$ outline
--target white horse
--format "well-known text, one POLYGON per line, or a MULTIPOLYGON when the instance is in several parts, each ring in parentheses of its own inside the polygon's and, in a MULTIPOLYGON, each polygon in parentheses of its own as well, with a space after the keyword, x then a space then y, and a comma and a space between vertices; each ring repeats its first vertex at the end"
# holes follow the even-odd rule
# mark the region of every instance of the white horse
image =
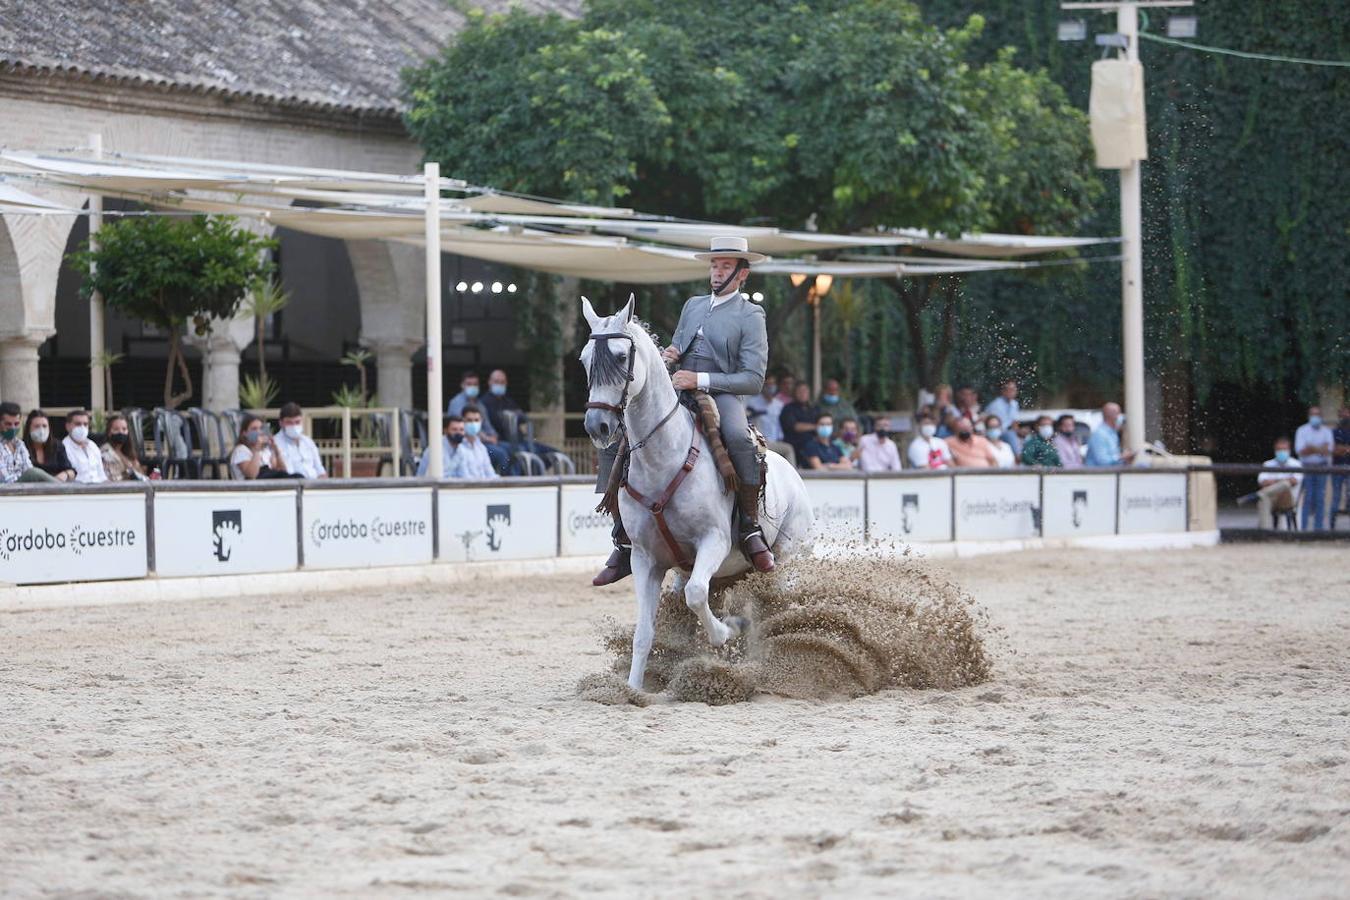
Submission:
MULTIPOLYGON (((744 575, 751 567, 735 544, 732 527, 733 496, 725 487, 705 439, 697 430, 691 413, 678 405, 678 397, 656 343, 633 314, 634 299, 612 317, 598 316, 589 301, 582 297, 583 312, 592 332, 579 358, 588 372, 590 405, 584 421, 586 429, 596 446, 603 449, 618 440, 621 424, 633 449, 627 480, 631 488, 653 502, 668 492, 695 447, 699 451, 694 463, 661 510, 666 527, 683 552, 677 556, 661 532, 659 517, 625 490, 619 493, 620 511, 632 544, 632 568, 638 605, 628 685, 641 691, 664 577, 672 567, 682 571, 685 603, 699 618, 714 648, 739 634, 742 624, 738 619, 718 620, 709 608, 710 581, 744 575), (682 559, 693 564, 685 570, 682 559)), ((803 481, 793 466, 776 453, 770 452, 761 526, 766 543, 779 561, 812 548, 813 512, 803 481)))

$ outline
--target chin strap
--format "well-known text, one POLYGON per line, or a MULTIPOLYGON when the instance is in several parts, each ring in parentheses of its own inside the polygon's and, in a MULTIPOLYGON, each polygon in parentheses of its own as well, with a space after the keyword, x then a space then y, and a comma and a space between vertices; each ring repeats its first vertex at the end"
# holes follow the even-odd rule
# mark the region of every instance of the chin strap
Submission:
POLYGON ((729 287, 741 273, 749 268, 747 261, 743 259, 738 259, 737 264, 732 273, 720 284, 713 288, 713 297, 720 296, 726 292, 729 287))

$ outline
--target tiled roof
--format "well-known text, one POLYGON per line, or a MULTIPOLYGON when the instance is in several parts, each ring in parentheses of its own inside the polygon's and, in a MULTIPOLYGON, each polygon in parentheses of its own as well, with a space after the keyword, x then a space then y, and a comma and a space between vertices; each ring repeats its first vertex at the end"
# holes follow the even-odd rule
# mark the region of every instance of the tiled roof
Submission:
POLYGON ((465 22, 465 15, 454 7, 476 7, 493 13, 514 6, 537 12, 578 13, 583 0, 473 0, 453 5, 446 0, 12 0, 0 4, 0 69, 61 73, 127 83, 191 90, 246 100, 367 114, 394 115, 400 107, 400 69, 434 54, 465 22))

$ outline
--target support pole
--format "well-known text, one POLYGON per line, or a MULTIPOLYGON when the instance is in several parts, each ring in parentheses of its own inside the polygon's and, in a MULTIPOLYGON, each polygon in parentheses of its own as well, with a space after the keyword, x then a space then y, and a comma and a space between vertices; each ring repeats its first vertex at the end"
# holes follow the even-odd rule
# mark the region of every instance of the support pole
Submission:
MULTIPOLYGON (((1123 437, 1126 449, 1137 452, 1144 446, 1146 413, 1145 404, 1142 272, 1141 177, 1141 162, 1136 160, 1120 171, 1122 252, 1122 326, 1125 426, 1123 437)), ((1138 12, 1134 4, 1124 3, 1117 7, 1117 31, 1126 37, 1128 59, 1138 61, 1138 12)))
POLYGON ((441 366, 442 344, 441 321, 441 262, 439 196, 439 163, 431 162, 424 165, 425 199, 426 291, 428 440, 430 453, 428 475, 435 480, 440 480, 444 474, 443 441, 437 439, 441 436, 443 411, 441 366))
MULTIPOLYGON (((90 411, 103 412, 112 399, 105 395, 106 376, 101 357, 106 350, 105 327, 105 304, 101 294, 96 291, 91 294, 89 302, 90 350, 90 411)), ((103 219, 103 198, 96 193, 90 196, 89 237, 91 251, 98 250, 98 235, 103 219)), ((92 158, 96 160, 103 156, 101 133, 91 133, 89 139, 92 150, 92 158)), ((96 267, 92 262, 90 268, 92 276, 96 267)))
POLYGON ((812 390, 814 395, 818 397, 823 389, 822 372, 821 308, 822 298, 816 293, 812 307, 812 356, 811 367, 812 390))

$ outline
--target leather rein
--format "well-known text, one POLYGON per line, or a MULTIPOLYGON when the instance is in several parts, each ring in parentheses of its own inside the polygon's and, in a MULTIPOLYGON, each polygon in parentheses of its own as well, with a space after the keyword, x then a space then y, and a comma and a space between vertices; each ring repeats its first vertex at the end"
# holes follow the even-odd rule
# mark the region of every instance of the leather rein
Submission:
MULTIPOLYGON (((698 443, 699 432, 697 421, 692 421, 691 443, 684 462, 660 496, 655 501, 632 487, 624 476, 623 486, 627 493, 653 515, 662 538, 678 565, 685 570, 692 570, 693 563, 690 556, 675 538, 663 514, 685 479, 695 466, 701 453, 698 443)), ((632 381, 636 354, 635 338, 625 332, 591 334, 590 340, 624 339, 629 341, 630 349, 624 386, 618 405, 589 400, 585 409, 600 409, 616 413, 622 420, 627 408, 629 387, 632 381)), ((672 408, 643 439, 630 447, 629 453, 640 449, 674 416, 681 404, 678 398, 672 408)))

